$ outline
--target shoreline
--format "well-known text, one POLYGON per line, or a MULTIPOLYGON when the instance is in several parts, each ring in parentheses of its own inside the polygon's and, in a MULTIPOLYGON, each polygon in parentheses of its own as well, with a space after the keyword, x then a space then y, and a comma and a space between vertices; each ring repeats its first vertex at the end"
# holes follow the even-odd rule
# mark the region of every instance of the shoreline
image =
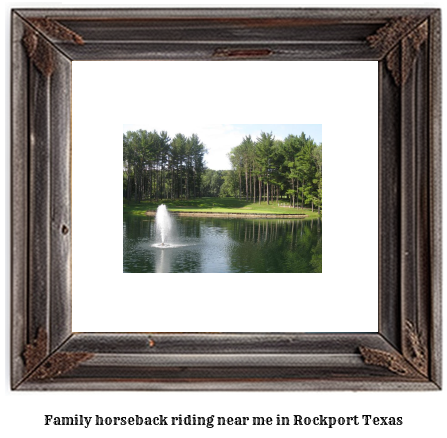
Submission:
MULTIPOLYGON (((170 214, 175 216, 198 217, 216 217, 229 218, 233 217, 246 218, 280 218, 299 219, 303 219, 309 216, 305 214, 283 214, 251 213, 239 213, 209 212, 197 212, 187 211, 183 212, 175 211, 169 211, 170 214)), ((156 216, 156 210, 149 210, 145 212, 145 216, 156 216)))

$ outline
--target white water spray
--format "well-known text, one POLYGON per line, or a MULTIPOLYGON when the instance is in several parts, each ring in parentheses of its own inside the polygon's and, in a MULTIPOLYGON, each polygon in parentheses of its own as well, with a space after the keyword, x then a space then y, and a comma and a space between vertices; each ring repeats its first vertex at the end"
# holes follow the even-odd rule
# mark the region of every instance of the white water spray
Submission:
POLYGON ((161 240, 161 244, 156 246, 169 246, 168 242, 172 235, 173 221, 165 205, 161 204, 157 209, 155 220, 156 230, 157 234, 160 234, 161 240))

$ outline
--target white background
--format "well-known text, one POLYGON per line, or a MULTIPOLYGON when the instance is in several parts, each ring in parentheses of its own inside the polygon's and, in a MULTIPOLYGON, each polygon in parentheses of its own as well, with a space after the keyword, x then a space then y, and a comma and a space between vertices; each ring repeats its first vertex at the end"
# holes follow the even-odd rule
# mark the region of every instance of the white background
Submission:
POLYGON ((73 208, 72 212, 73 264, 73 331, 278 332, 376 332, 378 327, 378 221, 377 216, 378 194, 378 113, 377 62, 193 62, 159 62, 100 62, 73 62, 73 119, 72 178, 73 208), (122 125, 128 123, 146 123, 155 127, 177 122, 181 125, 224 123, 323 124, 324 205, 323 274, 123 274, 122 201, 122 125), (349 186, 349 199, 344 193, 349 186))
MULTIPOLYGON (((9 78, 8 74, 9 28, 9 8, 14 7, 53 7, 59 5, 68 7, 74 4, 40 3, 7 3, 3 16, 5 43, 2 47, 5 62, 1 63, 5 87, 5 116, 0 120, 2 130, 5 134, 5 189, 3 193, 7 207, 1 221, 6 243, 4 252, 5 262, 1 266, 5 289, 4 307, 1 313, 4 335, 2 339, 2 379, 3 385, 0 409, 0 430, 4 436, 35 436, 58 437, 62 434, 67 437, 99 436, 121 437, 125 434, 133 437, 170 436, 176 432, 188 437, 212 436, 227 437, 229 432, 235 436, 302 436, 359 437, 432 436, 440 437, 446 435, 445 414, 447 399, 445 391, 417 393, 346 392, 326 393, 277 392, 263 393, 216 393, 212 392, 188 393, 121 393, 107 392, 79 393, 75 392, 27 393, 9 391, 9 350, 10 328, 9 303, 9 208, 7 203, 9 194, 9 117, 9 78), (109 428, 105 431, 93 428, 88 429, 47 427, 43 426, 43 418, 45 414, 68 416, 79 414, 91 416, 97 415, 176 415, 181 414, 241 416, 267 416, 300 414, 305 415, 343 415, 347 416, 369 414, 383 416, 403 416, 404 425, 400 427, 388 427, 384 426, 328 429, 315 427, 301 428, 257 428, 207 429, 203 428, 161 429, 139 429, 109 428)), ((384 1, 365 5, 386 7, 395 6, 418 6, 441 7, 441 1, 428 3, 395 0, 392 5, 384 1)), ((261 6, 259 1, 250 3, 246 0, 245 5, 261 6)), ((299 3, 284 4, 284 6, 307 6, 299 3)), ((318 6, 332 6, 337 4, 327 2, 318 6)), ((366 2, 356 2, 357 7, 366 2)), ((145 1, 144 5, 150 5, 151 1, 145 1)), ((210 5, 209 0, 201 5, 210 5)))

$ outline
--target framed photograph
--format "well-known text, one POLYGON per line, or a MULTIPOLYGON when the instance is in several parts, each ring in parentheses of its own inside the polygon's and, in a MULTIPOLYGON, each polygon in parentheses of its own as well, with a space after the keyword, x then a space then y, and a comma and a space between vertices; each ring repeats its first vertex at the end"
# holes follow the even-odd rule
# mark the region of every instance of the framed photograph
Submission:
POLYGON ((25 390, 440 390, 441 386, 441 28, 438 9, 19 9, 12 12, 12 389, 25 390), (233 168, 225 173, 214 173, 224 160, 211 153, 207 187, 202 151, 227 137, 233 168), (167 151, 148 158, 139 144, 163 144, 167 151), (283 152, 280 164, 272 165, 272 147, 294 150, 290 159, 283 152), (325 187, 322 191, 322 139, 310 126, 321 126, 324 140, 325 187), (175 149, 194 151, 180 164, 174 161, 175 149), (243 151, 257 146, 256 159, 251 168, 243 151), (325 243, 322 250, 322 192, 325 200, 325 243), (262 248, 270 259, 253 243, 262 240, 275 246, 262 248), (353 317, 355 331, 342 323, 353 317), (227 261, 228 245, 238 246, 227 261))

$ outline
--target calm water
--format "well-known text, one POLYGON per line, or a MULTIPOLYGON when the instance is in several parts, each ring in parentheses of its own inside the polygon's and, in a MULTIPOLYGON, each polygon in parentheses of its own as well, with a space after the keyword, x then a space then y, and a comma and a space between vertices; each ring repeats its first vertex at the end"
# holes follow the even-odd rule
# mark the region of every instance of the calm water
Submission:
POLYGON ((261 273, 266 272, 275 273, 286 272, 293 273, 322 272, 322 220, 278 219, 236 219, 181 217, 174 217, 175 225, 172 236, 165 243, 173 245, 163 249, 152 246, 161 243, 155 228, 155 217, 143 217, 125 216, 123 222, 123 268, 125 273, 182 272, 233 273, 261 273))

